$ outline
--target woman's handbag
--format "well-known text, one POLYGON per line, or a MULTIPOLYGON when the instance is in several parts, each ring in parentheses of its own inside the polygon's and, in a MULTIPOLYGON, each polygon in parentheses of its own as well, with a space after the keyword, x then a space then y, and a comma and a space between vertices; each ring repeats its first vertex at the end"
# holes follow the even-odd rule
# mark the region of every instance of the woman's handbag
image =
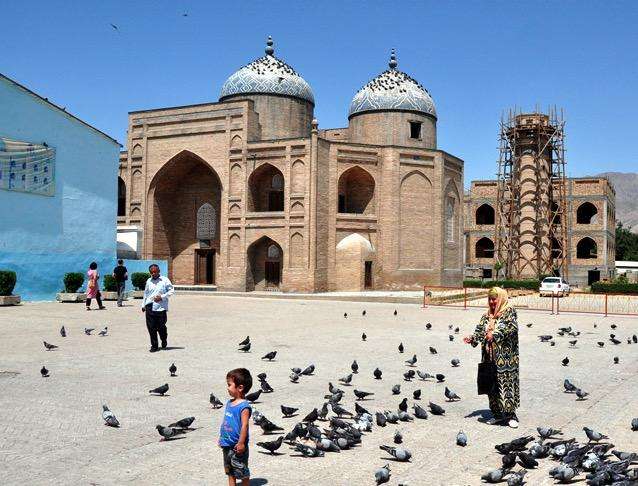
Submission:
POLYGON ((487 362, 478 363, 477 386, 479 395, 489 395, 495 393, 498 388, 497 381, 497 368, 495 363, 491 361, 487 362))

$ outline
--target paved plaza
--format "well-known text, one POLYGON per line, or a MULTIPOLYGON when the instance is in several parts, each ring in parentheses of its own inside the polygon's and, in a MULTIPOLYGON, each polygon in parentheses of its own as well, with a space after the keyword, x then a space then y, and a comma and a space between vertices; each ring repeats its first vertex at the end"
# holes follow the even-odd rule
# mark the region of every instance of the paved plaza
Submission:
MULTIPOLYGON (((225 374, 231 368, 245 366, 255 375, 265 371, 275 393, 263 395, 254 407, 287 431, 308 412, 323 403, 329 380, 346 391, 342 405, 353 411, 355 388, 376 393, 373 399, 360 403, 370 411, 397 409, 400 399, 407 396, 411 407, 413 390, 421 388, 424 408, 430 400, 446 408, 446 415, 372 430, 355 449, 314 459, 301 458, 284 444, 278 456, 264 455, 255 444, 262 439, 262 431, 251 423, 250 464, 254 485, 373 485, 375 469, 389 462, 392 470, 391 485, 477 485, 481 474, 501 464, 493 445, 535 432, 539 424, 563 429, 565 436, 584 441, 584 424, 607 434, 619 450, 638 450, 638 432, 631 432, 629 424, 638 414, 638 344, 627 345, 626 338, 638 332, 638 318, 566 314, 553 317, 546 312, 519 311, 521 362, 521 425, 518 430, 483 424, 488 399, 476 395, 476 367, 481 351, 462 343, 461 338, 472 331, 483 310, 434 307, 425 309, 416 304, 335 302, 182 294, 173 297, 169 317, 169 350, 151 354, 139 301, 130 301, 122 309, 107 301, 108 310, 86 312, 81 304, 29 303, 13 308, 0 308, 2 445, 0 449, 0 485, 110 485, 133 484, 174 485, 225 485, 221 454, 216 445, 223 410, 213 410, 208 402, 211 391, 226 401, 225 374), (194 429, 182 439, 162 443, 154 426, 195 415, 194 429), (413 455, 411 463, 390 462, 378 445, 390 444, 397 427, 413 455), (416 353, 418 370, 446 374, 445 384, 430 381, 403 382, 404 361, 416 353), (585 402, 563 392, 562 382, 566 377, 591 394, 585 402), (304 367, 313 362, 317 371, 294 385, 288 378, 292 366, 304 367), (555 334, 558 327, 569 325, 582 332, 575 347, 555 334), (106 403, 122 423, 119 430, 102 425, 101 404, 106 403), (354 358, 361 367, 350 388, 338 384, 338 378, 348 374, 354 358), (283 420, 279 407, 283 404, 300 408, 300 416, 283 420), (238 353, 236 344, 250 334, 253 345, 251 353, 238 353), (148 390, 168 382, 171 388, 166 397, 150 396, 148 390), (462 397, 461 402, 445 403, 445 385, 462 397), (468 447, 460 448, 454 442, 459 429, 467 432, 468 447), (540 333, 556 336, 556 347, 538 342, 540 333), (462 332, 450 343, 448 325, 460 326, 462 332), (276 361, 266 362, 259 358, 271 350, 278 350, 276 361), (383 380, 375 380, 371 374, 376 366, 383 370, 383 380), (608 341, 611 331, 623 342, 615 347, 608 341), (173 361, 178 367, 177 377, 170 378, 168 368, 173 361), (54 351, 44 351, 43 340, 60 346, 54 351), (394 397, 389 389, 400 382, 402 394, 394 397), (39 371, 45 364, 52 376, 43 380, 39 371), (83 327, 96 327, 93 336, 84 335, 83 327), (60 325, 66 326, 68 338, 59 337, 60 325), (454 369, 449 362, 456 356, 462 365, 454 369), (107 325, 107 338, 94 334, 107 325), (568 368, 560 364, 565 355, 571 359, 568 368), (427 352, 430 345, 438 349, 437 356, 427 352), (432 331, 425 331, 425 323, 432 322, 432 331), (401 341, 406 353, 396 351, 401 341), (595 342, 606 341, 602 349, 595 342), (364 330, 369 339, 361 341, 364 330)), ((528 485, 553 484, 546 472, 555 462, 545 458, 539 469, 527 473, 528 485)))

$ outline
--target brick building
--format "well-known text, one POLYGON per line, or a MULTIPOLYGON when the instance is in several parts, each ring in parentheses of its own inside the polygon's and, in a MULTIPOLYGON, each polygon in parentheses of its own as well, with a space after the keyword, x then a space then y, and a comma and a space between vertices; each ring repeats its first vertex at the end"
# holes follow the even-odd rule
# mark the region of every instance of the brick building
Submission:
POLYGON ((462 277, 462 227, 463 161, 437 148, 436 137, 437 113, 428 91, 399 69, 393 52, 388 69, 357 91, 350 106, 347 128, 320 129, 314 117, 314 97, 309 84, 275 54, 270 38, 264 55, 229 76, 216 103, 129 112, 127 148, 120 158, 118 228, 129 233, 130 250, 145 258, 167 259, 171 279, 178 284, 215 284, 221 289, 246 290, 276 288, 286 291, 305 291, 419 288, 423 285, 460 285, 462 277))
MULTIPOLYGON (((608 179, 599 177, 567 178, 566 203, 566 223, 568 280, 572 285, 585 286, 602 279, 612 278, 615 273, 615 191, 608 179)), ((478 180, 471 182, 470 191, 464 196, 464 248, 465 276, 475 278, 486 278, 490 279, 494 277, 495 216, 497 193, 497 180, 478 180)))

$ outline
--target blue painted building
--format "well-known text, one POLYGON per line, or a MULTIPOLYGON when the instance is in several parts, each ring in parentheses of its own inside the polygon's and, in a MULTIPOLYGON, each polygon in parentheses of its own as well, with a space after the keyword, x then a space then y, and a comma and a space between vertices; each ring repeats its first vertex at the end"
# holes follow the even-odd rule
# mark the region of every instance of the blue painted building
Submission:
POLYGON ((18 282, 13 293, 21 295, 24 300, 52 300, 63 287, 62 280, 64 273, 72 271, 86 272, 89 262, 97 261, 102 275, 110 273, 115 263, 117 198, 116 189, 120 146, 117 141, 9 78, 0 75, 0 267, 18 272, 18 282))

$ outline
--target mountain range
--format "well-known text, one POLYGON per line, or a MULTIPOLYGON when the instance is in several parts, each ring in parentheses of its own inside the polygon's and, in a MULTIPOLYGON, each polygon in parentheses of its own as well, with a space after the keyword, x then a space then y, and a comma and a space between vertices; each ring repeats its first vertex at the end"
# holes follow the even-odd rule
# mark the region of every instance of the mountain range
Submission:
POLYGON ((616 220, 622 222, 624 226, 631 226, 633 233, 638 233, 638 173, 605 172, 597 175, 606 177, 611 181, 614 186, 616 193, 616 220))

